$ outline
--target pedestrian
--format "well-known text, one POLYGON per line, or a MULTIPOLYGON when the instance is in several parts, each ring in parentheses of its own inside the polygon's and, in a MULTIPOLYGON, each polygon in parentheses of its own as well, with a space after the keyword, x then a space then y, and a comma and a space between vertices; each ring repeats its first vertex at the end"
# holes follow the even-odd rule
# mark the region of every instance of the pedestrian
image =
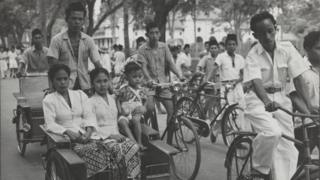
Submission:
POLYGON ((298 152, 293 143, 281 137, 282 133, 290 137, 294 138, 294 129, 292 117, 277 108, 280 106, 292 112, 292 103, 287 95, 291 92, 286 90, 286 86, 291 82, 288 79, 298 80, 302 73, 309 69, 303 61, 302 57, 290 42, 276 42, 275 37, 277 29, 276 21, 272 15, 268 12, 262 12, 253 16, 250 21, 250 28, 253 32, 253 36, 259 41, 249 52, 245 61, 244 72, 244 83, 248 83, 251 87, 245 97, 246 106, 245 107, 245 119, 249 121, 254 131, 258 133, 253 140, 253 149, 252 160, 253 164, 252 175, 258 177, 268 178, 271 173, 274 180, 290 180, 295 171, 297 166, 298 152))
POLYGON ((88 63, 89 59, 93 63, 95 67, 101 67, 100 60, 100 56, 98 51, 98 47, 94 43, 93 39, 85 33, 81 32, 84 22, 86 15, 86 9, 81 2, 75 2, 69 4, 65 12, 65 19, 67 23, 68 28, 52 38, 49 49, 48 54, 49 60, 48 58, 49 65, 59 63, 67 65, 71 70, 71 76, 70 74, 71 81, 69 84, 70 88, 74 90, 80 89, 86 92, 86 93, 90 93, 91 86, 88 68, 88 63))
POLYGON ((6 74, 6 73, 8 69, 8 67, 6 59, 6 55, 4 47, 0 47, 0 66, 1 78, 3 79, 7 77, 6 74))
POLYGON ((19 62, 18 76, 27 75, 42 75, 46 74, 49 68, 47 55, 48 53, 48 48, 43 46, 43 35, 41 31, 42 30, 35 28, 32 32, 32 46, 26 49, 23 54, 20 61, 19 62))
POLYGON ((17 68, 18 70, 17 59, 16 61, 17 55, 15 50, 15 46, 12 46, 9 52, 8 53, 9 62, 10 78, 16 78, 17 68))
POLYGON ((190 47, 190 45, 189 44, 185 44, 183 48, 183 51, 179 54, 178 55, 176 63, 177 70, 178 70, 180 74, 181 74, 188 79, 190 78, 191 74, 190 68, 191 64, 190 47))
POLYGON ((205 81, 217 82, 217 78, 214 76, 213 75, 209 77, 210 74, 213 70, 215 61, 217 56, 218 56, 219 50, 219 46, 217 42, 218 41, 210 41, 209 46, 209 48, 210 54, 207 55, 202 58, 199 62, 197 66, 197 70, 198 72, 202 72, 205 74, 204 77, 205 81))

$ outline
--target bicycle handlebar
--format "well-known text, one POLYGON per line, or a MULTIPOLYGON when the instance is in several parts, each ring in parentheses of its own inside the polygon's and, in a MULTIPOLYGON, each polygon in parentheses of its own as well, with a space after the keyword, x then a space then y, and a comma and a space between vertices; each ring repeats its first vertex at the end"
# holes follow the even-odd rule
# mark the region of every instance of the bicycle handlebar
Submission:
POLYGON ((318 119, 319 122, 320 120, 320 115, 312 114, 306 114, 298 113, 294 113, 282 107, 277 108, 279 109, 294 117, 309 118, 313 119, 317 119, 318 117, 319 121, 318 119))

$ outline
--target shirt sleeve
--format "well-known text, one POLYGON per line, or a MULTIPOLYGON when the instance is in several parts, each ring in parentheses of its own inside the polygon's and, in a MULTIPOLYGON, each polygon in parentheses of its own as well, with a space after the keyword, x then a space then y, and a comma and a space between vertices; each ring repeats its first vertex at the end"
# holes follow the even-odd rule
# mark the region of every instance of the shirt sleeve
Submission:
POLYGON ((255 79, 262 79, 260 66, 259 65, 258 61, 249 54, 246 59, 245 61, 244 72, 244 81, 242 82, 247 82, 252 80, 255 79))
POLYGON ((83 123, 84 127, 93 127, 96 131, 97 127, 97 122, 96 117, 93 111, 92 105, 89 99, 85 93, 83 91, 79 90, 80 94, 80 98, 82 99, 81 104, 82 102, 83 112, 83 123))
POLYGON ((200 60, 197 66, 203 68, 205 67, 206 61, 206 57, 204 57, 201 59, 200 60))
POLYGON ((300 54, 291 43, 288 46, 288 50, 287 52, 289 56, 288 66, 289 74, 291 78, 294 78, 300 75, 304 72, 309 69, 309 68, 304 61, 301 55, 300 54))
POLYGON ((24 64, 28 64, 28 50, 26 51, 22 54, 20 62, 24 64))
POLYGON ((171 53, 167 45, 165 45, 165 59, 169 64, 172 63, 173 63, 172 58, 172 57, 171 53))
POLYGON ((215 62, 218 66, 221 66, 222 62, 222 56, 223 55, 219 54, 216 59, 215 62))
POLYGON ((90 55, 90 59, 92 63, 95 63, 100 61, 101 57, 98 51, 98 47, 95 45, 93 40, 91 39, 90 38, 89 43, 90 55))
POLYGON ((60 49, 59 41, 58 39, 54 37, 55 38, 52 38, 50 45, 48 49, 48 53, 47 55, 48 57, 52 57, 56 59, 59 59, 60 49))
POLYGON ((60 125, 55 122, 56 118, 56 111, 53 100, 47 98, 48 96, 43 100, 43 109, 45 122, 47 131, 59 134, 63 134, 66 130, 67 129, 60 125))
POLYGON ((239 56, 239 60, 240 64, 239 62, 240 66, 240 69, 244 69, 245 63, 245 62, 244 58, 240 55, 239 56))

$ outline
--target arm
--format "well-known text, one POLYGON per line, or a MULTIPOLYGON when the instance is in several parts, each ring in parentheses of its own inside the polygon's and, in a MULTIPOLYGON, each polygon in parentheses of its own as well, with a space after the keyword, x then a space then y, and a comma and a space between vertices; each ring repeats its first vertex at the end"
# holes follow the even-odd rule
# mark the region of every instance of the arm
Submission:
POLYGON ((263 86, 262 81, 261 79, 253 79, 252 81, 253 89, 256 94, 261 101, 266 105, 272 102, 267 95, 267 94, 263 86))
POLYGON ((67 129, 60 125, 55 122, 56 118, 56 110, 54 105, 51 99, 48 99, 48 95, 43 101, 43 108, 44 116, 46 127, 47 130, 54 133, 61 134, 61 135, 65 133, 67 129))
POLYGON ((172 60, 171 54, 169 49, 168 46, 165 46, 165 60, 168 64, 169 65, 169 69, 180 79, 182 79, 182 75, 180 74, 179 73, 176 67, 176 66, 172 60))
POLYGON ((213 68, 212 71, 211 70, 205 80, 205 82, 208 82, 209 80, 209 78, 210 80, 212 76, 216 74, 216 72, 219 67, 217 63, 215 63, 213 68))
POLYGON ((60 46, 57 38, 53 37, 55 38, 52 38, 48 51, 48 55, 47 53, 49 67, 50 67, 54 64, 57 64, 58 62, 58 61, 60 54, 60 46))
POLYGON ((92 39, 90 39, 89 47, 90 53, 89 52, 91 62, 93 63, 96 68, 98 67, 102 67, 101 63, 100 62, 101 57, 99 53, 98 48, 94 43, 92 39))
POLYGON ((290 93, 289 96, 292 102, 294 108, 300 112, 300 113, 309 114, 310 114, 310 111, 309 111, 307 106, 303 100, 295 90, 294 92, 290 93))
POLYGON ((148 71, 147 64, 147 59, 146 61, 145 57, 141 51, 139 51, 139 55, 141 56, 139 56, 141 59, 142 69, 143 73, 147 80, 147 81, 151 81, 152 79, 148 71))

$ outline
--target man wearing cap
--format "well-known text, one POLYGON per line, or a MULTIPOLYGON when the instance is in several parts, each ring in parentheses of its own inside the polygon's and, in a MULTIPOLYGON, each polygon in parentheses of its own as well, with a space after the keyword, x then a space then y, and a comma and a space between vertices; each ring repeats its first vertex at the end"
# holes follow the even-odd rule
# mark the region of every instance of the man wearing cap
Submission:
POLYGON ((244 74, 244 83, 250 84, 251 88, 245 96, 246 107, 245 110, 245 119, 249 121, 254 130, 257 134, 253 141, 253 155, 252 153, 253 168, 252 175, 267 179, 271 173, 274 180, 289 180, 295 172, 297 165, 298 153, 293 142, 284 139, 281 135, 286 134, 287 136, 294 137, 294 128, 291 116, 278 109, 279 106, 292 111, 292 104, 288 95, 294 88, 293 86, 286 91, 286 86, 290 85, 290 81, 299 79, 302 73, 309 69, 303 61, 301 56, 290 42, 275 42, 276 28, 276 22, 273 16, 267 12, 262 12, 252 17, 250 23, 250 27, 253 32, 253 36, 260 42, 249 51, 245 61, 244 74))
POLYGON ((41 30, 35 28, 32 32, 32 47, 26 49, 22 56, 20 63, 19 61, 19 66, 17 76, 19 77, 23 75, 36 75, 47 74, 49 67, 47 58, 48 48, 43 46, 43 36, 41 30))

